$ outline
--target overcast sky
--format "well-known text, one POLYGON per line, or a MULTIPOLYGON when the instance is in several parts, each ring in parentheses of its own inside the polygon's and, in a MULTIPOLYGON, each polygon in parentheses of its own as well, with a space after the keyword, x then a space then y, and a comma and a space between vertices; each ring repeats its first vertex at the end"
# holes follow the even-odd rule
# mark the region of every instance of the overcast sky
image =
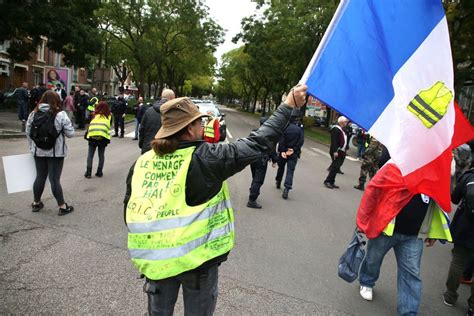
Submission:
POLYGON ((225 31, 225 42, 219 46, 215 54, 218 59, 224 53, 241 45, 239 45, 232 43, 232 38, 241 31, 241 23, 242 18, 252 15, 256 9, 256 5, 249 0, 206 0, 206 3, 210 10, 210 15, 225 31))

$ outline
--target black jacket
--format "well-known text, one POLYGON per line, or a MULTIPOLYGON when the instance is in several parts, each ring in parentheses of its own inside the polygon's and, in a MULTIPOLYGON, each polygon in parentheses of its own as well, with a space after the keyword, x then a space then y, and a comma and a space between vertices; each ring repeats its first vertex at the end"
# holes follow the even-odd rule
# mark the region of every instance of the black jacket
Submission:
POLYGON ((463 174, 457 183, 455 188, 451 195, 451 199, 454 204, 462 203, 458 207, 451 223, 450 229, 454 243, 469 248, 474 251, 474 214, 465 208, 466 184, 474 181, 474 169, 470 169, 463 174))
POLYGON ((301 148, 304 142, 304 133, 301 127, 294 123, 290 123, 284 132, 281 138, 278 143, 278 153, 285 152, 289 149, 293 149, 295 155, 299 158, 301 153, 301 148))
POLYGON ((331 130, 331 136, 330 155, 331 157, 334 161, 334 153, 338 152, 339 154, 343 154, 345 153, 344 138, 344 133, 338 126, 334 126, 331 130))
MULTIPOLYGON (((180 148, 192 146, 196 146, 188 171, 186 182, 186 201, 188 205, 193 206, 207 202, 220 191, 223 181, 235 174, 243 170, 249 164, 260 159, 264 153, 270 153, 275 147, 276 143, 281 136, 284 129, 288 123, 293 108, 283 104, 279 106, 272 116, 257 130, 252 132, 247 138, 240 139, 233 143, 208 143, 203 141, 187 142, 180 143, 180 148)), ((132 166, 127 177, 127 188, 124 200, 124 215, 128 201, 131 195, 131 183, 134 166, 132 166)), ((226 260, 228 255, 226 253, 203 264, 201 268, 210 266, 226 260)))
POLYGON ((151 143, 161 126, 161 115, 159 109, 161 105, 169 100, 163 97, 162 99, 154 103, 154 105, 146 110, 141 120, 141 124, 139 128, 139 140, 138 144, 141 149, 142 154, 146 152, 151 149, 151 143))
POLYGON ((118 97, 113 103, 111 108, 111 112, 115 115, 120 115, 118 116, 125 114, 127 109, 127 103, 123 97, 118 97))

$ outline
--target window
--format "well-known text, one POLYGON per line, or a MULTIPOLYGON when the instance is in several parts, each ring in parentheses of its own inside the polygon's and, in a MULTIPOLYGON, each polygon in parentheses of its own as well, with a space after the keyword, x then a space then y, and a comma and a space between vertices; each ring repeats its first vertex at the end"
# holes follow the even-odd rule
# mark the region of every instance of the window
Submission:
POLYGON ((77 68, 74 67, 73 72, 73 76, 72 81, 74 82, 78 82, 78 73, 77 68))
POLYGON ((39 83, 43 82, 43 74, 41 72, 35 71, 34 74, 34 82, 35 86, 39 85, 39 83))
POLYGON ((40 61, 44 62, 45 52, 45 42, 43 41, 42 40, 40 45, 38 45, 37 54, 37 60, 40 61))
POLYGON ((55 63, 55 64, 58 68, 59 67, 61 66, 62 56, 61 54, 57 53, 56 52, 54 57, 55 63))
POLYGON ((6 53, 6 52, 10 45, 10 42, 6 40, 1 42, 0 43, 0 52, 5 53, 6 53))

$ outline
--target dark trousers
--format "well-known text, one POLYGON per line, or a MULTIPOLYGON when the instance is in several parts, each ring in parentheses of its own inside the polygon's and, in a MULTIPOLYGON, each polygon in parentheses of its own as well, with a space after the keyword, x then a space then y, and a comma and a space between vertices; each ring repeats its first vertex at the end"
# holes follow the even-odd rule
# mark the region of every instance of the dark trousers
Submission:
POLYGON ((119 135, 118 132, 120 126, 120 135, 123 136, 124 134, 124 119, 122 115, 123 114, 114 114, 114 123, 115 135, 119 135))
MULTIPOLYGON (((459 245, 455 245, 452 250, 452 260, 450 266, 446 283, 447 290, 444 294, 444 298, 448 303, 454 304, 458 297, 457 290, 460 284, 460 278, 463 274, 466 265, 471 259, 473 255, 473 251, 469 249, 459 245)), ((471 286, 471 294, 468 301, 469 308, 474 308, 474 282, 471 286)))
POLYGON ((280 183, 282 181, 284 170, 285 172, 285 165, 287 165, 287 170, 284 185, 284 187, 288 189, 292 189, 292 186, 294 173, 298 158, 297 158, 296 154, 294 154, 286 158, 285 160, 283 157, 279 156, 278 161, 278 167, 277 174, 275 180, 280 183))
POLYGON ((101 145, 100 147, 97 143, 89 142, 88 150, 87 165, 87 169, 92 169, 93 165, 93 158, 97 147, 98 149, 98 158, 99 156, 98 170, 103 170, 104 162, 104 161, 105 146, 101 145))
POLYGON ((84 129, 85 127, 85 113, 83 109, 78 109, 76 112, 76 122, 78 126, 76 127, 79 129, 84 129))
POLYGON ((203 271, 195 270, 183 273, 173 277, 156 281, 147 279, 144 289, 148 297, 148 311, 149 315, 173 315, 175 303, 176 303, 180 286, 183 285, 184 315, 212 315, 215 309, 218 293, 218 266, 215 265, 203 271))
POLYGON ((466 279, 472 279, 473 275, 474 267, 474 255, 473 255, 467 264, 465 269, 463 273, 463 277, 466 279))
POLYGON ((33 185, 34 201, 40 203, 42 194, 44 190, 46 179, 48 176, 51 185, 51 189, 59 207, 65 203, 64 200, 62 188, 60 182, 60 178, 62 171, 63 167, 64 159, 63 157, 34 157, 37 175, 33 185))
POLYGON ((324 182, 327 182, 333 184, 335 183, 335 179, 338 171, 339 171, 341 165, 344 160, 345 156, 345 154, 341 153, 339 153, 338 157, 335 158, 332 162, 329 168, 329 173, 327 177, 324 182))
POLYGON ((28 118, 28 111, 29 111, 28 107, 28 103, 19 103, 18 106, 18 116, 19 120, 24 121, 26 121, 28 118))
POLYGON ((256 162, 251 164, 252 181, 251 184, 249 191, 250 191, 249 200, 251 201, 255 201, 258 197, 260 193, 260 189, 264 182, 264 181, 266 174, 267 166, 267 162, 262 162, 264 161, 260 160, 256 162))

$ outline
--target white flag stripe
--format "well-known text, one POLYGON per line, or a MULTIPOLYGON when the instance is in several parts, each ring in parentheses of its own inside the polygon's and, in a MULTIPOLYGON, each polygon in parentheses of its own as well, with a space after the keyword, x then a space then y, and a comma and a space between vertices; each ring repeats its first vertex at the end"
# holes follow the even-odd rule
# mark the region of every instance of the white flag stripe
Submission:
POLYGON ((394 77, 393 82, 395 95, 390 103, 368 132, 386 145, 390 152, 396 152, 395 162, 404 176, 431 162, 449 147, 454 129, 454 111, 453 102, 448 106, 448 110, 443 119, 430 128, 425 127, 421 121, 407 109, 408 104, 420 91, 428 89, 439 81, 443 82, 454 94, 451 52, 446 19, 442 19, 435 28, 412 56, 407 61, 394 77), (413 155, 413 148, 417 148, 417 152, 413 155))

